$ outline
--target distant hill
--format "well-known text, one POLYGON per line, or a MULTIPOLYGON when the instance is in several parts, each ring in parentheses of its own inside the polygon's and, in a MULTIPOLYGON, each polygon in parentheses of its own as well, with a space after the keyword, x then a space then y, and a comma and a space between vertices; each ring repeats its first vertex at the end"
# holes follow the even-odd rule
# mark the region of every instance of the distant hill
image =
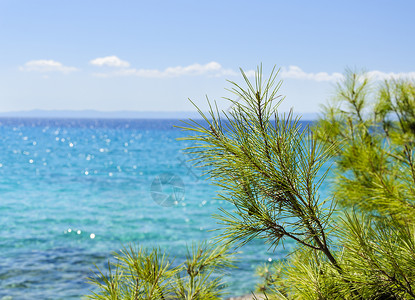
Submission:
MULTIPOLYGON (((189 118, 200 119, 199 113, 195 111, 146 111, 142 112, 138 111, 108 111, 86 110, 82 110, 78 111, 74 110, 32 110, 28 111, 0 112, 0 117, 38 118, 80 118, 103 119, 119 119, 117 118, 126 119, 180 119, 189 118)), ((307 113, 302 115, 302 120, 315 120, 317 117, 317 113, 307 113)))

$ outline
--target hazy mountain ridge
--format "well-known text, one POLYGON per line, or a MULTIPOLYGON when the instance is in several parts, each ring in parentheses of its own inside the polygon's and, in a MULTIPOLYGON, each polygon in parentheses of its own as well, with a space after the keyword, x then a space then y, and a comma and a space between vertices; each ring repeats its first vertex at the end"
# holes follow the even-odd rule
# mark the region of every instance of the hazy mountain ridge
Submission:
MULTIPOLYGON (((32 118, 102 118, 141 119, 174 119, 191 118, 200 119, 199 113, 195 111, 108 111, 86 110, 32 110, 28 111, 0 112, 0 117, 32 118)), ((302 120, 316 120, 318 113, 305 113, 303 114, 298 114, 302 116, 302 120)))

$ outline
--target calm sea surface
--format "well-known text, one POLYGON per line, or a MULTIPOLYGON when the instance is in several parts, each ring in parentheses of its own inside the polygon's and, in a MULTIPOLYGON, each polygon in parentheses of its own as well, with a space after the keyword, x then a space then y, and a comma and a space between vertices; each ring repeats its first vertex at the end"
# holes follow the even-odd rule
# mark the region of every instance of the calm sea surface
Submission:
MULTIPOLYGON (((216 188, 201 176, 201 170, 191 167, 181 149, 188 145, 175 139, 188 134, 172 126, 182 124, 176 120, 120 120, 30 119, 0 119, 0 299, 78 299, 89 293, 91 288, 86 279, 96 265, 104 270, 112 252, 130 244, 138 243, 149 247, 160 246, 180 261, 186 253, 186 246, 195 241, 210 240, 216 233, 208 231, 219 227, 211 215, 218 212, 219 207, 230 207, 229 203, 215 199, 216 188), (164 174, 170 174, 178 186, 178 200, 184 195, 184 200, 171 207, 159 205, 157 201, 168 205, 171 198, 162 199, 163 193, 168 196, 172 191, 164 190, 160 193, 159 179, 163 179, 164 174)), ((228 279, 230 294, 242 294, 253 290, 256 282, 254 274, 255 266, 284 257, 288 249, 279 248, 273 253, 267 252, 268 248, 260 239, 242 247, 237 269, 231 270, 228 279)))

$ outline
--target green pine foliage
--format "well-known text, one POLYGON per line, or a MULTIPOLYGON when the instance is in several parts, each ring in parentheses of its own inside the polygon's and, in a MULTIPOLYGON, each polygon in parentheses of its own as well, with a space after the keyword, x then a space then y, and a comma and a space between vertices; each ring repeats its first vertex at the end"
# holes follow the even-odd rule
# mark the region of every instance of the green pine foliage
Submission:
POLYGON ((299 249, 284 262, 276 263, 275 267, 266 266, 259 268, 258 273, 264 279, 259 288, 266 291, 273 299, 415 299, 415 265, 414 164, 415 84, 410 81, 397 80, 385 81, 379 86, 371 83, 365 74, 357 74, 347 70, 343 81, 338 84, 335 99, 325 108, 322 116, 312 129, 319 140, 328 146, 337 145, 333 153, 334 169, 334 178, 332 189, 339 206, 332 221, 336 223, 336 228, 332 234, 334 238, 331 246, 336 249, 336 257, 342 272, 337 272, 326 259, 314 251, 303 247, 299 249), (263 272, 273 268, 277 271, 263 272))
POLYGON ((337 85, 337 97, 325 109, 322 116, 313 129, 322 141, 326 141, 328 145, 342 141, 342 146, 338 147, 335 159, 336 163, 336 181, 333 186, 337 199, 342 206, 355 209, 378 217, 389 216, 401 219, 405 222, 413 222, 415 215, 415 159, 413 150, 415 139, 415 83, 407 80, 394 80, 386 81, 379 86, 373 86, 365 74, 358 74, 348 71, 345 75, 345 79, 337 85))
POLYGON ((193 143, 186 151, 194 158, 195 164, 204 167, 213 183, 220 188, 219 197, 231 203, 233 209, 223 209, 215 216, 222 229, 217 239, 228 247, 193 247, 184 263, 175 267, 167 256, 158 250, 128 249, 116 255, 108 274, 98 273, 91 281, 99 287, 90 299, 219 299, 223 293, 221 279, 215 275, 231 265, 233 257, 227 250, 232 245, 243 245, 255 238, 262 238, 272 250, 287 240, 295 241, 297 247, 286 259, 259 267, 257 273, 264 280, 257 287, 269 299, 415 299, 415 163, 414 159, 415 125, 415 84, 407 80, 386 81, 379 86, 372 83, 366 75, 347 71, 343 81, 339 82, 335 99, 325 109, 321 118, 311 129, 302 126, 299 117, 278 114, 278 106, 283 99, 277 94, 282 82, 277 80, 278 72, 272 71, 269 77, 264 79, 260 66, 252 83, 242 70, 245 87, 232 82, 231 90, 239 100, 228 99, 231 105, 229 111, 220 111, 214 103, 206 116, 200 111, 203 121, 188 120, 182 128, 190 133, 185 139, 193 143), (332 196, 328 199, 320 199, 319 190, 328 173, 321 170, 325 164, 333 164, 332 196))
POLYGON ((233 210, 221 209, 221 213, 215 216, 225 228, 220 238, 229 242, 237 242, 242 245, 257 237, 265 239, 272 248, 287 239, 293 240, 304 246, 323 252, 329 261, 339 269, 336 260, 329 248, 330 216, 334 209, 326 207, 317 192, 326 174, 319 176, 318 171, 329 158, 333 147, 326 147, 306 128, 302 128, 298 118, 294 118, 292 114, 282 117, 278 115, 277 108, 280 102, 278 92, 281 82, 276 82, 277 72, 272 72, 269 78, 264 81, 259 67, 254 83, 250 82, 242 71, 247 86, 247 90, 233 82, 233 91, 242 101, 228 100, 234 105, 229 112, 211 111, 209 117, 200 112, 205 122, 190 121, 184 129, 195 132, 184 139, 194 142, 194 146, 187 148, 188 153, 195 157, 196 163, 209 169, 209 176, 217 186, 221 187, 223 191, 219 196, 235 205, 233 210))
POLYGON ((221 299, 225 292, 225 285, 222 278, 226 268, 233 267, 234 255, 227 246, 215 246, 205 243, 194 245, 188 251, 186 260, 178 265, 164 253, 160 249, 154 248, 150 250, 139 246, 126 248, 119 253, 114 253, 114 261, 109 263, 109 272, 104 274, 100 269, 89 281, 96 287, 87 299, 105 299, 118 300, 129 299, 133 300, 140 299, 164 300, 164 299, 207 300, 221 299))

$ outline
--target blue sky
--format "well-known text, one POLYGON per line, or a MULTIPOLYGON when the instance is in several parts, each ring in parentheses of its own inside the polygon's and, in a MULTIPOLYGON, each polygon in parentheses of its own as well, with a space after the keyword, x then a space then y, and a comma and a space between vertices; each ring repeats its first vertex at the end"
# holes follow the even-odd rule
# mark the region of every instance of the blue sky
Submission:
POLYGON ((226 80, 240 82, 239 67, 249 72, 262 62, 266 74, 275 65, 281 68, 280 76, 284 82, 280 93, 287 97, 280 110, 287 111, 291 106, 299 113, 318 112, 320 103, 325 103, 332 93, 334 84, 346 67, 362 69, 372 72, 374 78, 386 78, 392 76, 404 76, 415 77, 414 35, 415 27, 415 1, 145 1, 30 1, 0 0, 0 112, 37 109, 60 110, 79 110, 90 109, 106 111, 123 110, 146 111, 182 111, 193 110, 188 98, 194 100, 202 109, 206 109, 205 94, 226 106, 221 97, 231 95, 224 89, 230 87, 226 80))

